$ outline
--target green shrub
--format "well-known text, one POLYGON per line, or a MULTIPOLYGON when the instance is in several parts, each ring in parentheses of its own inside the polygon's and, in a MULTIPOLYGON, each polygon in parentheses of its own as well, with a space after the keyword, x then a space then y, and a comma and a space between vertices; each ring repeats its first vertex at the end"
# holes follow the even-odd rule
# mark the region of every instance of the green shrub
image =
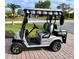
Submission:
POLYGON ((13 38, 15 34, 12 30, 6 30, 5 33, 5 38, 13 38))
POLYGON ((71 15, 70 13, 70 18, 74 18, 74 13, 72 13, 71 15))
POLYGON ((13 18, 12 14, 13 13, 9 11, 4 14, 8 17, 6 18, 13 18))
POLYGON ((67 19, 69 18, 69 13, 65 11, 64 14, 64 18, 67 19))

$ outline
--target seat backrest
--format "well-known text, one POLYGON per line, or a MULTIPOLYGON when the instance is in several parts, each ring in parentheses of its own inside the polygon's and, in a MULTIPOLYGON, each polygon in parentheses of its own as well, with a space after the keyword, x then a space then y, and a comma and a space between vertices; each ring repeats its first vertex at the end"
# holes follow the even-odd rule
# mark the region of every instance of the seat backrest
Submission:
POLYGON ((56 29, 57 29, 57 25, 52 23, 46 22, 43 27, 45 31, 50 32, 48 33, 53 33, 55 28, 56 29))
POLYGON ((50 23, 46 22, 43 27, 45 31, 50 32, 48 33, 52 33, 53 29, 53 27, 54 27, 52 23, 50 23))

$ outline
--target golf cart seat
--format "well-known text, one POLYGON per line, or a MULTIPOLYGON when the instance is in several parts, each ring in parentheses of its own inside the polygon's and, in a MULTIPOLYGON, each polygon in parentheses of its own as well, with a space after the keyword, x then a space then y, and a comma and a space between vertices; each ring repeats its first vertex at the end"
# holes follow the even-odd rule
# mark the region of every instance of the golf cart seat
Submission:
POLYGON ((37 30, 38 35, 42 37, 40 38, 48 38, 53 31, 55 27, 55 29, 57 29, 57 25, 55 24, 46 22, 43 26, 44 29, 41 29, 37 30))

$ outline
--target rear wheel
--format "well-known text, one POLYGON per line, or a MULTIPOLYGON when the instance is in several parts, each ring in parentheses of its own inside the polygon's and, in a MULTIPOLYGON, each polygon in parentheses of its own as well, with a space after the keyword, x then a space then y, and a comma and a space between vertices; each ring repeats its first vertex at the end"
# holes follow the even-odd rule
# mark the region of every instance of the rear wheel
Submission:
POLYGON ((22 44, 20 43, 13 43, 11 46, 11 52, 14 54, 18 54, 22 52, 22 44))
POLYGON ((51 46, 50 46, 52 51, 56 52, 60 50, 61 48, 61 42, 60 41, 56 41, 52 43, 51 46))

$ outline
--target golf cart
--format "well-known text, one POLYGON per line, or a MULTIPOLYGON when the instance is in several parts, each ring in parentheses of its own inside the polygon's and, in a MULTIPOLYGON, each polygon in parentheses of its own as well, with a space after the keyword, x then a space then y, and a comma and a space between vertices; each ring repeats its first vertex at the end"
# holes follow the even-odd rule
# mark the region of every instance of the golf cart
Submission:
POLYGON ((65 30, 61 30, 62 25, 61 27, 62 24, 63 26, 64 22, 64 16, 63 12, 59 10, 55 11, 54 11, 50 9, 24 9, 24 12, 25 14, 21 29, 20 31, 16 32, 16 33, 12 41, 11 50, 12 53, 14 54, 18 54, 22 52, 25 48, 40 47, 50 47, 51 50, 55 52, 59 51, 61 49, 61 45, 62 43, 66 43, 67 31, 65 30), (26 26, 28 22, 28 17, 30 17, 30 15, 40 15, 48 17, 47 18, 47 22, 44 23, 43 28, 43 29, 38 28, 33 22, 33 27, 31 31, 28 31, 25 27, 25 26, 28 27, 26 26), (37 36, 35 37, 29 37, 29 35, 34 29, 38 29, 36 30, 37 36), (60 20, 60 29, 58 28, 56 23, 56 19, 59 19, 60 20), (52 22, 52 20, 54 17, 54 22, 52 22))

